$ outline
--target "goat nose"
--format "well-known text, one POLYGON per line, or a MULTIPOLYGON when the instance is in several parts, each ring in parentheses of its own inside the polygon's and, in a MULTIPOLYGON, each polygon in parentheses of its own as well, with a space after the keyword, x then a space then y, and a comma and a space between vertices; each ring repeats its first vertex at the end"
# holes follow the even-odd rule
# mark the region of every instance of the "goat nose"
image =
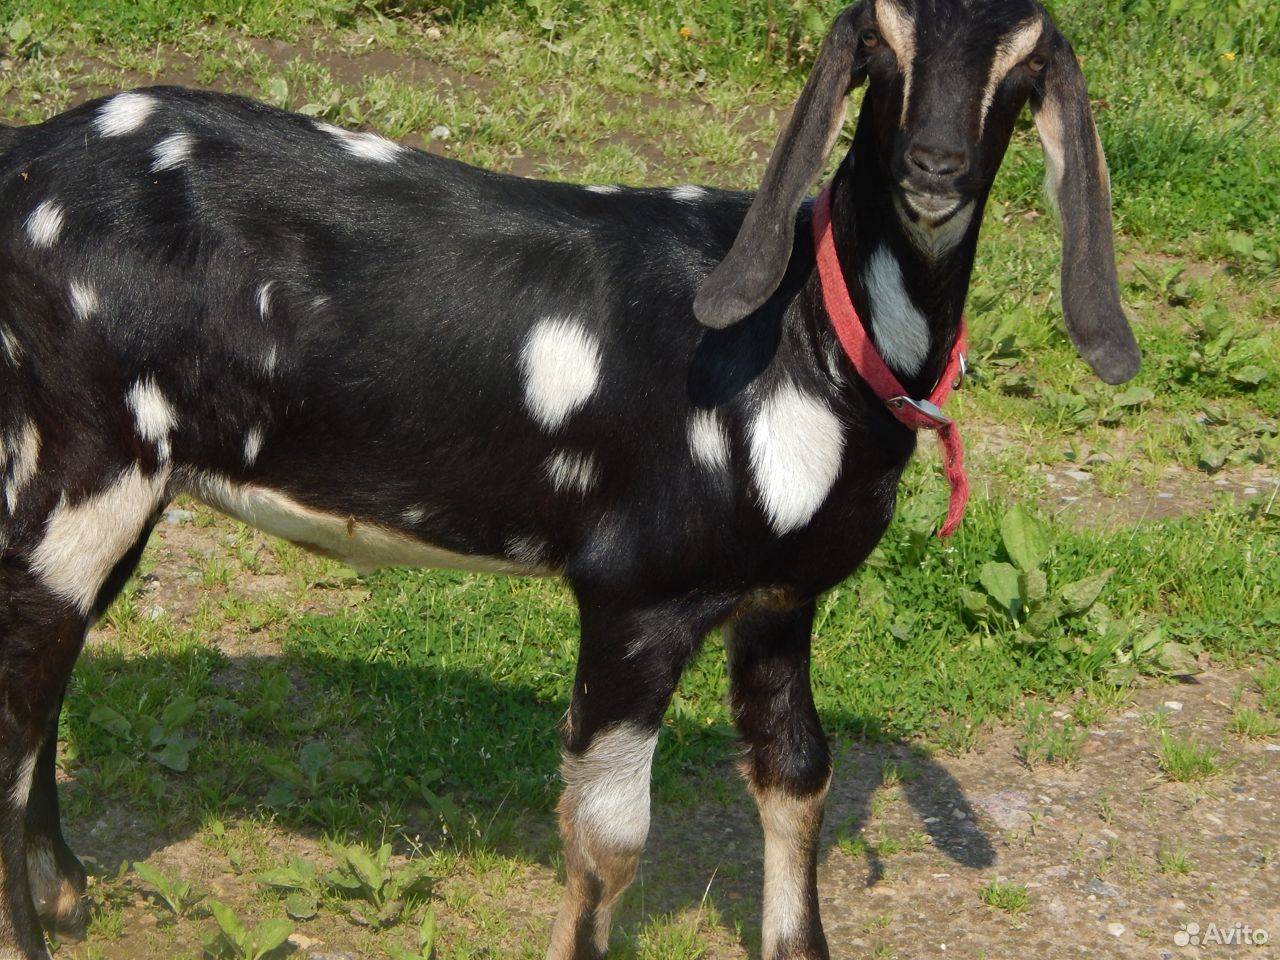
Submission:
POLYGON ((915 167, 927 174, 940 177, 956 176, 966 172, 968 165, 967 157, 964 151, 936 145, 915 144, 907 152, 907 159, 915 167))

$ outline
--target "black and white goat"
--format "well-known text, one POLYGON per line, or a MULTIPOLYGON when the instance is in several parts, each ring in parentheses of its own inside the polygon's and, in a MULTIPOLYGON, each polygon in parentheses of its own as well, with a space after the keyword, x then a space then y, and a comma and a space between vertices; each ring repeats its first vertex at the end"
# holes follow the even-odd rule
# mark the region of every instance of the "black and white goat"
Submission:
POLYGON ((809 649, 815 597, 853 572, 885 531, 915 439, 856 375, 831 330, 815 275, 810 206, 803 201, 841 127, 847 93, 869 77, 853 144, 831 187, 834 239, 852 298, 882 356, 914 397, 934 387, 957 335, 984 202, 1022 106, 1031 101, 1065 231, 1062 300, 1070 336, 1102 380, 1121 383, 1136 371, 1139 353, 1119 306, 1111 240, 1108 177, 1079 69, 1070 47, 1035 0, 865 0, 838 16, 755 196, 697 188, 625 189, 538 182, 486 172, 235 97, 163 87, 113 95, 27 128, 0 128, 0 959, 47 957, 41 926, 77 925, 86 876, 61 835, 54 780, 60 702, 86 630, 129 577, 160 509, 180 491, 272 533, 364 568, 404 563, 565 576, 581 606, 581 650, 564 740, 562 822, 568 888, 548 957, 602 957, 615 901, 631 880, 649 826, 649 767, 662 715, 684 667, 710 629, 725 627, 734 712, 746 744, 744 769, 765 834, 764 957, 826 958, 815 883, 817 842, 831 760, 809 690, 809 649))

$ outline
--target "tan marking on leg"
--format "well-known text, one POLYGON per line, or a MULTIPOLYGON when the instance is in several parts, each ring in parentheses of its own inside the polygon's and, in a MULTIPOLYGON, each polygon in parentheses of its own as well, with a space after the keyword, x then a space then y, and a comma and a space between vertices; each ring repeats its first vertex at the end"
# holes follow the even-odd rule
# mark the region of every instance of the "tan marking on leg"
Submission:
POLYGON ((764 960, 774 960, 780 948, 800 937, 817 918, 811 917, 808 890, 811 869, 816 860, 818 839, 821 828, 827 785, 814 794, 797 798, 778 788, 756 789, 753 784, 751 790, 757 803, 764 834, 764 898, 762 942, 764 960))

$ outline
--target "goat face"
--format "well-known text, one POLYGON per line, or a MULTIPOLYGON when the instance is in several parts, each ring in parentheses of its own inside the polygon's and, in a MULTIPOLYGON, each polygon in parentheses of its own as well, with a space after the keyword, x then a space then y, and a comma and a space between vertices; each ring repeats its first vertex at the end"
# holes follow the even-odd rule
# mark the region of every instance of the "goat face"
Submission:
POLYGON ((906 232, 919 236, 957 226, 962 233, 976 222, 1023 106, 1030 103, 1046 156, 1047 184, 1061 215, 1063 234, 1062 296, 1067 329, 1077 349, 1103 381, 1119 384, 1135 375, 1141 357, 1119 303, 1111 228, 1109 178, 1079 65, 1070 46, 1040 4, 1029 0, 864 0, 837 16, 789 123, 773 153, 760 190, 730 253, 702 287, 694 306, 700 321, 713 328, 731 325, 757 309, 777 288, 790 257, 795 213, 841 131, 847 93, 869 80, 852 151, 844 163, 877 164, 906 232))

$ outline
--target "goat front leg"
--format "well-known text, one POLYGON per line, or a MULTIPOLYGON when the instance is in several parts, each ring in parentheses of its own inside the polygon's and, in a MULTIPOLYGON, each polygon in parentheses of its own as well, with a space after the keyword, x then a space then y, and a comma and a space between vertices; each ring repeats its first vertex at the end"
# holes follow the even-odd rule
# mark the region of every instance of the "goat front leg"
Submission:
POLYGON ((635 874, 649 829, 651 762, 662 718, 679 676, 701 637, 674 608, 641 610, 591 602, 579 594, 582 635, 574 689, 563 732, 562 776, 565 784, 559 807, 566 873, 566 895, 553 929, 547 960, 598 960, 606 956, 613 910, 635 874))
POLYGON ((757 804, 764 834, 764 889, 762 952, 764 960, 827 960, 830 954, 820 920, 816 877, 818 842, 831 769, 830 752, 815 709, 810 686, 810 642, 814 605, 790 611, 756 611, 743 615, 727 631, 733 712, 746 746, 742 769, 757 804))
POLYGON ((36 762, 26 814, 26 857, 30 889, 38 915, 45 926, 60 936, 82 939, 89 913, 84 897, 87 887, 87 877, 83 866, 67 844, 62 833, 56 779, 58 711, 55 711, 36 762))

